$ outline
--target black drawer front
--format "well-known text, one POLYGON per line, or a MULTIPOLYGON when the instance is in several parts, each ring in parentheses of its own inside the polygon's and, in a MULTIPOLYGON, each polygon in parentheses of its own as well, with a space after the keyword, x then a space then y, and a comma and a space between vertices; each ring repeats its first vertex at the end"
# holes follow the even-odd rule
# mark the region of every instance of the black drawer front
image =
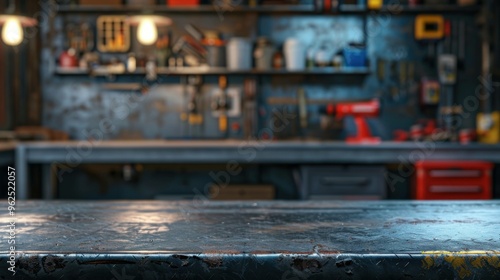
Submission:
POLYGON ((313 196, 317 197, 322 195, 331 197, 344 196, 354 197, 356 196, 385 198, 386 191, 384 179, 385 168, 379 166, 373 167, 364 167, 352 166, 350 167, 307 167, 303 168, 303 177, 305 185, 306 191, 308 197, 313 196))

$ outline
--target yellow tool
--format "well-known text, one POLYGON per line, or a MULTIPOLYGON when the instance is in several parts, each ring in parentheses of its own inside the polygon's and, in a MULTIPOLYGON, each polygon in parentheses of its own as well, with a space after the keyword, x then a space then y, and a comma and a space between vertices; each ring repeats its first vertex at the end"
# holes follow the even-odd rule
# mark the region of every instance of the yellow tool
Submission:
POLYGON ((227 132, 228 123, 226 110, 227 108, 227 98, 226 94, 227 84, 227 80, 226 76, 220 76, 219 79, 219 86, 222 92, 222 98, 223 100, 221 105, 223 106, 222 111, 222 113, 219 118, 219 130, 222 132, 227 132))
POLYGON ((438 40, 444 38, 444 17, 440 15, 433 15, 423 14, 421 15, 417 15, 415 19, 414 33, 415 39, 420 40, 438 40))
POLYGON ((490 144, 495 144, 500 142, 500 112, 495 112, 491 113, 477 113, 477 133, 478 141, 483 143, 490 144))
POLYGON ((367 3, 367 5, 368 9, 373 10, 378 10, 382 8, 383 4, 383 0, 368 0, 367 3))

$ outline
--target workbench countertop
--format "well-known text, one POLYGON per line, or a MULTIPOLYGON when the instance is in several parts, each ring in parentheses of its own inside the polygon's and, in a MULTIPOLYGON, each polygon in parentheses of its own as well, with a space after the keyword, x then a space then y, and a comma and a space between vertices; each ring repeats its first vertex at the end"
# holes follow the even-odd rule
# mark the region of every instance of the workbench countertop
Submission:
MULTIPOLYGON (((216 279, 317 279, 363 279, 379 277, 384 279, 412 277, 416 279, 500 279, 500 201, 439 202, 390 201, 352 202, 328 201, 218 202, 194 201, 21 201, 16 205, 15 230, 18 275, 25 277, 45 277, 49 278, 72 277, 89 279, 98 275, 108 275, 110 280, 114 274, 141 275, 147 274, 156 279, 167 279, 176 275, 183 279, 205 279, 210 276, 216 279)), ((2 251, 0 275, 7 271, 8 246, 5 242, 2 251)), ((0 219, 3 225, 8 225, 13 218, 3 214, 0 219)), ((3 236, 9 236, 9 226, 0 227, 3 236)), ((7 203, 2 203, 2 208, 7 209, 7 203)))

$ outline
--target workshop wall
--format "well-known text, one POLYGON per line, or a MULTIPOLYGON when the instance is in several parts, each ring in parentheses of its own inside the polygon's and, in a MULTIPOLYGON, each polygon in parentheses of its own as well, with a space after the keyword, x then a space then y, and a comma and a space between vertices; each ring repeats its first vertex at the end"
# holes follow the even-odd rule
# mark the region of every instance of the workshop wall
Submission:
MULTIPOLYGON (((435 65, 425 62, 427 46, 418 44, 413 38, 413 15, 384 14, 379 16, 369 15, 365 18, 360 15, 330 16, 303 16, 299 15, 279 16, 263 15, 259 17, 248 15, 242 20, 242 15, 226 12, 222 20, 218 15, 197 15, 196 23, 206 29, 221 30, 224 34, 251 37, 268 36, 279 46, 287 37, 298 37, 311 48, 325 47, 333 54, 351 42, 366 42, 372 74, 355 76, 329 76, 261 77, 259 91, 261 127, 268 127, 272 119, 271 108, 265 101, 270 97, 296 97, 299 86, 304 89, 308 99, 356 100, 380 97, 383 105, 380 118, 370 122, 375 132, 386 140, 391 139, 393 129, 407 129, 421 117, 418 100, 419 81, 421 77, 436 77, 435 65), (414 75, 403 84, 398 79, 399 67, 405 64, 414 67, 414 75), (386 61, 384 81, 377 78, 377 59, 386 61), (367 19, 366 30, 362 27, 367 19)), ((183 88, 179 85, 181 77, 160 77, 143 97, 139 91, 120 92, 107 90, 102 86, 106 83, 127 82, 143 83, 145 78, 135 76, 115 77, 110 80, 102 77, 62 77, 53 74, 57 57, 64 47, 64 28, 69 22, 76 23, 83 20, 94 22, 95 16, 65 18, 59 15, 54 22, 55 33, 53 47, 46 40, 44 44, 42 69, 43 111, 43 124, 48 127, 67 131, 72 139, 86 139, 89 131, 99 128, 99 122, 104 119, 111 120, 115 129, 103 137, 107 139, 221 138, 225 137, 216 130, 217 120, 211 113, 209 102, 204 103, 205 127, 197 131, 191 131, 179 120, 183 101, 183 88)), ((472 94, 479 83, 480 63, 480 41, 473 16, 461 16, 449 19, 465 21, 467 26, 466 67, 459 70, 459 81, 455 103, 462 104, 466 96, 472 94)), ((293 128, 294 123, 290 124, 289 130, 276 138, 288 138, 301 137, 322 139, 337 136, 322 132, 319 126, 319 105, 308 105, 309 127, 302 131, 293 128)), ((209 101, 211 92, 217 89, 216 77, 206 77, 203 89, 205 100, 209 101)), ((189 18, 174 14, 174 37, 180 35, 183 26, 190 22, 189 18)), ((229 77, 229 85, 242 90, 243 77, 229 77)), ((463 127, 474 127, 475 111, 470 117, 463 120, 463 127)), ((297 113, 297 106, 286 105, 289 111, 297 113)), ((241 138, 243 134, 235 132, 228 137, 241 138)), ((353 129, 346 120, 347 130, 353 129)), ((232 120, 241 123, 241 118, 232 120)), ((48 32, 48 26, 41 28, 48 32)))
MULTIPOLYGON (((327 15, 282 15, 278 16, 232 13, 228 11, 221 17, 216 14, 196 14, 196 20, 181 14, 169 15, 175 23, 172 27, 174 39, 179 37, 185 24, 194 23, 201 28, 219 30, 227 36, 242 36, 254 38, 267 35, 279 46, 289 37, 297 37, 311 48, 325 47, 330 53, 335 53, 351 42, 366 43, 368 51, 370 75, 270 76, 255 77, 258 83, 258 107, 256 111, 261 129, 272 127, 274 122, 273 108, 285 110, 293 116, 286 129, 273 135, 277 139, 341 139, 354 128, 348 117, 344 123, 346 129, 326 131, 320 125, 320 105, 308 105, 308 127, 300 128, 298 105, 268 105, 268 99, 274 97, 296 98, 299 88, 304 89, 308 100, 330 99, 336 101, 380 98, 382 105, 380 118, 369 121, 374 131, 385 140, 390 140, 395 129, 407 129, 423 116, 419 103, 419 82, 422 77, 437 78, 436 65, 426 62, 427 46, 416 42, 413 37, 414 14, 371 14, 367 16, 355 14, 337 16, 327 15), (413 66, 414 76, 400 82, 400 68, 413 66), (378 76, 377 60, 385 61, 383 80, 378 76)), ((244 138, 241 131, 232 131, 226 136, 217 129, 218 121, 212 114, 209 100, 217 87, 217 77, 204 77, 203 94, 204 127, 190 128, 182 117, 186 103, 185 92, 194 89, 181 87, 182 77, 159 77, 157 81, 150 82, 139 76, 96 77, 82 76, 60 76, 55 74, 57 57, 65 47, 65 26, 83 21, 94 24, 96 17, 92 15, 70 16, 59 15, 51 21, 41 21, 42 53, 41 74, 43 126, 66 131, 72 139, 80 140, 91 138, 114 139, 197 139, 244 138), (134 83, 142 84, 143 88, 124 90, 107 89, 107 84, 134 83)), ((157 198, 162 195, 193 195, 193 190, 210 182, 207 169, 187 173, 176 169, 158 172, 160 167, 146 168, 134 181, 127 181, 119 174, 121 166, 92 169, 85 166, 66 176, 60 184, 59 198, 157 198)), ((474 15, 446 16, 446 18, 464 21, 467 29, 465 68, 459 68, 455 102, 462 105, 465 97, 474 93, 480 72, 480 40, 474 15)), ((273 184, 277 190, 277 198, 284 199, 297 198, 291 167, 272 166, 259 173, 257 167, 249 167, 235 182, 273 184)), ((409 179, 403 185, 389 192, 389 198, 409 198, 409 179)), ((229 87, 242 90, 244 77, 228 76, 229 87)), ((461 120, 464 127, 475 127, 475 110, 469 117, 461 120)), ((134 40, 131 47, 137 52, 148 53, 134 40)), ((229 121, 242 124, 243 118, 239 117, 229 121)), ((103 59, 112 59, 113 55, 106 55, 103 59)), ((125 53, 118 58, 125 60, 125 53)))

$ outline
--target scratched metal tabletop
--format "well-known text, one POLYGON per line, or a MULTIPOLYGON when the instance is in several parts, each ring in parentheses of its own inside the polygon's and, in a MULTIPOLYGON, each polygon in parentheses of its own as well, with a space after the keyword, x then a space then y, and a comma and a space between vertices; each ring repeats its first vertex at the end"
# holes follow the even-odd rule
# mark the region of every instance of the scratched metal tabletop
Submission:
MULTIPOLYGON (((216 202, 196 200, 183 202, 163 201, 21 201, 16 204, 15 221, 16 278, 43 278, 50 279, 72 277, 80 279, 122 279, 208 279, 338 279, 500 279, 500 202, 413 202, 409 201, 347 202, 332 201, 216 202)), ((9 248, 5 241, 1 251, 0 276, 9 276, 9 248)), ((1 236, 9 236, 9 223, 13 217, 2 214, 1 236)))

